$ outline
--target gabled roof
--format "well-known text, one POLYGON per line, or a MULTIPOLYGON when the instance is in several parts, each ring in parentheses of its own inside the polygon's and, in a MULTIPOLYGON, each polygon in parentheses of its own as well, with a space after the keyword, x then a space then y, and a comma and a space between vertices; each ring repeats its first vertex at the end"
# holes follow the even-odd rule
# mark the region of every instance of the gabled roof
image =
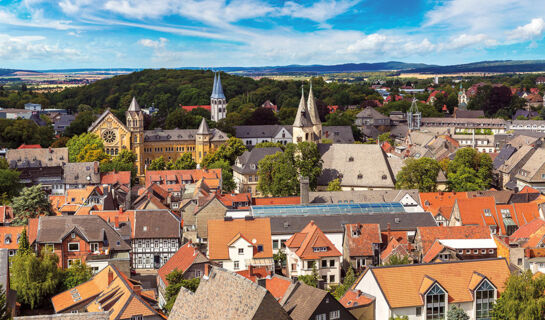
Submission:
POLYGON ((111 115, 114 120, 116 121, 119 126, 127 132, 129 132, 129 131, 125 124, 120 121, 110 110, 109 108, 101 114, 91 125, 88 129, 89 130, 86 131, 91 132, 109 115, 111 115))
POLYGON ((166 278, 168 274, 169 274, 176 269, 179 271, 184 272, 190 268, 194 264, 202 263, 206 263, 209 261, 204 254, 200 252, 197 248, 193 247, 191 243, 187 243, 182 246, 178 250, 158 271, 158 275, 162 280, 167 287, 169 283, 166 278))
POLYGON ((241 174, 256 174, 258 170, 258 162, 267 156, 275 154, 279 152, 283 152, 281 148, 277 147, 267 147, 265 148, 254 148, 250 151, 245 151, 241 156, 237 157, 235 164, 232 168, 235 171, 241 174))
POLYGON ((134 217, 132 233, 133 238, 138 239, 149 238, 153 239, 164 238, 181 238, 181 227, 179 218, 174 215, 170 210, 134 210, 134 217))
POLYGON ((13 211, 11 207, 9 206, 3 205, 5 206, 0 206, 0 224, 9 223, 14 217, 13 211))
POLYGON ((454 206, 456 199, 465 199, 468 197, 466 192, 420 192, 420 201, 421 205, 426 211, 431 212, 434 216, 438 214, 441 207, 450 207, 454 206))
POLYGON ((523 145, 525 146, 520 147, 516 152, 512 154, 510 158, 506 160, 503 164, 499 166, 498 170, 503 173, 511 173, 511 172, 528 154, 535 151, 534 147, 527 145, 523 145))
POLYGON ((345 230, 344 240, 347 244, 348 254, 350 257, 367 256, 374 256, 373 248, 373 244, 378 244, 382 242, 379 224, 349 224, 345 226, 345 230))
POLYGON ((210 260, 229 260, 228 244, 239 234, 254 246, 254 258, 272 258, 272 249, 270 221, 268 218, 259 218, 255 219, 246 219, 218 220, 208 219, 208 255, 210 260), (264 251, 258 252, 257 247, 262 246, 264 251))
MULTIPOLYGON (((510 274, 509 266, 504 258, 496 259, 474 260, 427 264, 418 264, 384 267, 372 267, 365 272, 364 277, 369 273, 374 276, 391 309, 396 308, 422 306, 424 302, 420 290, 426 277, 433 280, 448 292, 448 304, 474 301, 472 289, 476 287, 472 280, 475 272, 480 273, 495 286, 500 294, 504 291, 506 281, 510 274)), ((359 289, 359 282, 354 286, 359 289)))
POLYGON ((433 261, 437 256, 440 252, 442 252, 445 247, 440 241, 436 240, 428 251, 427 251, 422 259, 422 263, 429 263, 433 261))
POLYGON ((147 317, 158 317, 166 319, 164 315, 153 308, 150 303, 154 304, 158 303, 153 298, 146 294, 141 290, 141 286, 129 278, 112 265, 108 266, 95 275, 88 281, 81 284, 71 289, 58 294, 51 298, 52 303, 56 313, 62 312, 68 309, 82 304, 87 305, 86 312, 110 311, 109 319, 128 319, 133 316, 140 315, 147 317), (140 287, 136 290, 136 286, 140 287))
POLYGON ((475 225, 469 225, 465 226, 455 226, 419 227, 417 229, 417 234, 420 236, 422 249, 422 253, 426 254, 436 240, 447 239, 490 239, 491 236, 489 228, 485 226, 475 225))
POLYGON ((538 148, 523 166, 521 170, 525 172, 525 175, 523 176, 519 173, 515 176, 519 179, 526 181, 540 181, 545 180, 537 175, 538 170, 542 168, 545 161, 545 148, 538 148))
POLYGON ((334 244, 324 234, 313 221, 310 221, 307 226, 298 233, 296 233, 285 242, 286 247, 294 249, 297 256, 302 259, 318 259, 322 257, 337 257, 342 255, 336 248, 334 244), (326 251, 316 250, 314 248, 326 248, 326 251))
POLYGON ((510 238, 510 242, 515 241, 517 241, 523 239, 527 239, 533 234, 543 227, 545 226, 545 221, 539 218, 536 218, 528 223, 520 226, 509 238, 510 238))
POLYGON ((347 290, 343 297, 339 301, 345 308, 350 309, 367 306, 375 300, 375 297, 362 292, 359 290, 347 290))
MULTIPOLYGON (((307 285, 301 282, 299 282, 294 284, 280 301, 280 303, 289 314, 292 319, 297 320, 303 320, 312 319, 312 315, 316 313, 323 301, 328 298, 331 299, 330 303, 338 303, 334 297, 327 291, 307 285)), ((347 313, 346 317, 351 315, 347 313)))
POLYGON ((111 185, 118 183, 118 184, 129 185, 131 181, 131 172, 129 171, 114 172, 112 171, 113 172, 101 173, 101 179, 100 184, 104 184, 111 185))
POLYGON ((19 236, 25 227, 23 226, 0 226, 0 249, 18 249, 19 236))

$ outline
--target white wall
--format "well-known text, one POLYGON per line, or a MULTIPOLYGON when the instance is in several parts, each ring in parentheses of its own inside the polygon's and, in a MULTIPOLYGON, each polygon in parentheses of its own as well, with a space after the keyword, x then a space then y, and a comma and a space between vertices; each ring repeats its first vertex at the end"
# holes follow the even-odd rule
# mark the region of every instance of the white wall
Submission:
POLYGON ((251 243, 242 238, 237 239, 232 245, 230 245, 228 249, 229 253, 229 262, 224 262, 223 267, 224 268, 231 271, 247 270, 248 268, 246 262, 253 258, 253 247, 251 243), (239 261, 239 268, 235 269, 234 265, 234 261, 239 261), (244 253, 239 255, 239 249, 243 249, 244 253))
POLYGON ((382 293, 380 288, 374 276, 369 269, 357 285, 356 283, 355 289, 375 297, 375 319, 379 320, 384 319, 388 319, 391 315, 389 307, 385 298, 382 293))

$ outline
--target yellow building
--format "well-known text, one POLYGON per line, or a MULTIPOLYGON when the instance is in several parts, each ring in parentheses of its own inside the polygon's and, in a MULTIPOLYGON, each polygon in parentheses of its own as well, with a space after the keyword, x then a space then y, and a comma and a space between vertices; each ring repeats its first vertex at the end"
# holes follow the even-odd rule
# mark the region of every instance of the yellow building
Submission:
POLYGON ((182 129, 164 130, 160 129, 150 130, 144 130, 144 121, 143 112, 134 97, 126 114, 126 124, 124 124, 107 109, 91 126, 87 131, 97 135, 103 140, 105 152, 114 156, 124 149, 134 152, 137 158, 136 163, 139 176, 143 177, 146 168, 153 160, 162 156, 166 161, 175 160, 186 152, 190 152, 197 163, 201 163, 203 157, 210 152, 214 151, 222 144, 228 140, 227 134, 217 129, 209 129, 204 118, 198 129, 182 129))

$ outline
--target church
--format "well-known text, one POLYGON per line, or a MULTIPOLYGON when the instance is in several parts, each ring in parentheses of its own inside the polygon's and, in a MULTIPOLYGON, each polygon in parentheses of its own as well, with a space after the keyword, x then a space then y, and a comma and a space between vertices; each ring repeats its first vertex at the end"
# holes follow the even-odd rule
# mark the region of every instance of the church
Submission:
MULTIPOLYGON (((198 129, 180 129, 166 130, 160 129, 144 130, 144 114, 134 96, 126 114, 126 124, 122 123, 108 108, 89 128, 87 132, 95 134, 103 140, 105 152, 113 157, 123 150, 131 150, 136 156, 137 176, 143 177, 146 168, 153 160, 162 156, 167 161, 174 161, 185 153, 190 152, 197 163, 201 163, 202 159, 209 153, 213 152, 229 139, 227 134, 217 129, 210 129, 205 119, 203 119, 198 129)), ((219 73, 214 78, 214 84, 211 96, 211 117, 214 122, 226 117, 226 99, 222 88, 219 73)))

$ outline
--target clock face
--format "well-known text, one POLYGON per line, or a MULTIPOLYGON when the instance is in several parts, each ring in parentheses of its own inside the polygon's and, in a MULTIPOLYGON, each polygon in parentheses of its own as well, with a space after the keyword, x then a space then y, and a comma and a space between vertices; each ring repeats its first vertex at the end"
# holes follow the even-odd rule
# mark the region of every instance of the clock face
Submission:
POLYGON ((105 142, 112 143, 116 140, 116 133, 112 130, 107 130, 102 133, 102 138, 105 142))

